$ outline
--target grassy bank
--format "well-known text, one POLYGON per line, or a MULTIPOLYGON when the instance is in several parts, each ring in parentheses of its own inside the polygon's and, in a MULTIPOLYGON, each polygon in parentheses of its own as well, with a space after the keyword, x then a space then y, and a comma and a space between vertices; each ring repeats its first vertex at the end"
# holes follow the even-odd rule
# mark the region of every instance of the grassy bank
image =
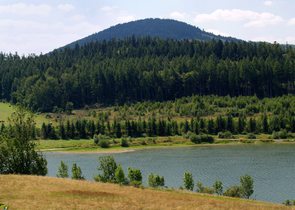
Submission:
POLYGON ((230 210, 238 209, 241 210, 276 210, 293 209, 281 205, 255 201, 223 197, 219 197, 181 191, 172 191, 145 189, 141 189, 110 184, 106 184, 83 181, 73 181, 73 180, 43 177, 6 175, 8 176, 0 176, 1 189, 0 198, 0 203, 8 205, 10 209, 76 209, 158 209, 175 209, 230 210))
POLYGON ((128 147, 120 147, 120 139, 111 140, 116 142, 115 144, 113 141, 109 148, 102 148, 95 144, 94 144, 93 140, 40 140, 36 141, 37 147, 40 151, 65 152, 71 152, 108 153, 127 152, 146 149, 157 148, 185 147, 192 146, 198 147, 201 146, 211 146, 232 145, 255 144, 264 144, 268 143, 277 144, 293 144, 295 140, 283 141, 275 141, 267 139, 262 135, 258 139, 254 140, 246 140, 243 136, 239 136, 239 138, 235 139, 225 140, 227 139, 218 139, 212 144, 194 144, 189 140, 185 138, 180 136, 168 137, 146 138, 138 138, 132 139, 132 142, 129 142, 130 146, 128 147), (145 145, 141 144, 145 141, 145 145))

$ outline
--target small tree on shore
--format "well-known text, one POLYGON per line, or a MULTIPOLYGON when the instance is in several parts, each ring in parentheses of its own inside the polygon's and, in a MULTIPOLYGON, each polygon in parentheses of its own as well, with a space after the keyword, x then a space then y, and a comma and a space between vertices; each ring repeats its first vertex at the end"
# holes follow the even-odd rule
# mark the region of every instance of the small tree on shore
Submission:
POLYGON ((248 175, 247 175, 240 177, 241 189, 242 193, 242 197, 249 199, 250 197, 254 192, 254 182, 252 177, 248 175))
POLYGON ((117 164, 112 156, 102 156, 104 157, 99 157, 100 167, 99 165, 98 170, 102 172, 102 173, 93 178, 96 180, 94 181, 105 182, 116 182, 115 175, 115 173, 117 168, 117 164))
POLYGON ((77 165, 75 162, 72 167, 72 179, 80 180, 84 180, 85 178, 83 177, 81 168, 78 166, 77 165))
POLYGON ((148 183, 150 187, 155 187, 153 188, 162 187, 165 185, 165 181, 163 176, 160 176, 156 174, 151 173, 148 177, 148 183))
POLYGON ((221 181, 217 180, 213 185, 214 192, 218 195, 222 195, 223 193, 223 185, 221 181))
POLYGON ((123 169, 121 165, 120 165, 116 168, 115 173, 115 177, 116 183, 122 184, 126 184, 127 182, 126 177, 125 179, 125 175, 123 169))
POLYGON ((128 168, 128 177, 130 181, 130 184, 137 187, 141 185, 142 183, 142 174, 140 170, 138 169, 132 168, 128 168))
POLYGON ((192 174, 190 172, 186 172, 185 171, 183 180, 184 184, 184 188, 187 190, 193 191, 194 187, 194 182, 192 174))
POLYGON ((58 169, 57 177, 62 178, 67 178, 69 177, 68 172, 68 167, 62 160, 61 163, 58 169))

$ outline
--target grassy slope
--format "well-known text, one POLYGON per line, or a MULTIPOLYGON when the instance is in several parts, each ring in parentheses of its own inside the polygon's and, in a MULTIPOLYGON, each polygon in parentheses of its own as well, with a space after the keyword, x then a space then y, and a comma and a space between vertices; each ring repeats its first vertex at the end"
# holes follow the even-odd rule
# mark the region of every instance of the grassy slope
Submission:
MULTIPOLYGON (((12 105, 8 103, 6 103, 0 102, 0 122, 8 123, 8 119, 15 110, 15 107, 12 105)), ((51 121, 50 120, 45 118, 45 115, 39 115, 35 114, 35 121, 37 126, 40 127, 41 127, 42 123, 45 122, 47 123, 51 121)))
POLYGON ((205 195, 176 191, 165 191, 146 189, 139 189, 131 187, 126 187, 117 185, 96 183, 84 181, 75 181, 63 179, 44 177, 23 176, 10 175, 6 176, 0 176, 0 184, 1 188, 0 199, 0 203, 5 203, 11 209, 35 209, 33 210, 42 209, 122 209, 120 210, 129 209, 175 209, 230 210, 238 209, 241 210, 277 210, 292 209, 281 205, 238 199, 205 195))

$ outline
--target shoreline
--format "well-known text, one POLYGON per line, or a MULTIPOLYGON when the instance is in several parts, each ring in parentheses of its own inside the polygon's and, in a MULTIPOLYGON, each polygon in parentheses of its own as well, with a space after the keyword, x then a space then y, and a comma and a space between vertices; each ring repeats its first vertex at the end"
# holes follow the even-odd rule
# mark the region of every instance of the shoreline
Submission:
POLYGON ((172 149, 176 148, 197 147, 208 147, 229 146, 250 145, 258 145, 269 144, 273 145, 277 144, 282 145, 295 144, 295 142, 294 141, 290 141, 274 140, 271 142, 264 142, 260 140, 256 140, 250 143, 244 143, 238 140, 231 140, 231 142, 225 143, 222 142, 222 141, 218 143, 218 142, 210 144, 174 144, 164 145, 162 144, 150 146, 131 146, 127 148, 121 147, 112 147, 104 149, 102 148, 68 148, 57 148, 43 149, 39 149, 40 152, 44 152, 48 153, 52 152, 56 153, 75 154, 115 154, 128 153, 140 151, 144 150, 157 149, 172 149))

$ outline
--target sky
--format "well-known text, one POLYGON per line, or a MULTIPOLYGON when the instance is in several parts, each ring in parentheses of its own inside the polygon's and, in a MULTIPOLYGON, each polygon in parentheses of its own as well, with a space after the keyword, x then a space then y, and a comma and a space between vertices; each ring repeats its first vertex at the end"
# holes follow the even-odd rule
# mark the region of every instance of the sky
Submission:
POLYGON ((230 36, 246 40, 274 42, 295 44, 295 0, 289 0, 190 0, 81 0, 37 0, 16 1, 14 0, 0 0, 0 51, 7 53, 17 53, 22 55, 46 53, 72 42, 117 24, 145 18, 165 18, 174 19, 185 22, 198 27, 207 31, 226 36, 230 36))

